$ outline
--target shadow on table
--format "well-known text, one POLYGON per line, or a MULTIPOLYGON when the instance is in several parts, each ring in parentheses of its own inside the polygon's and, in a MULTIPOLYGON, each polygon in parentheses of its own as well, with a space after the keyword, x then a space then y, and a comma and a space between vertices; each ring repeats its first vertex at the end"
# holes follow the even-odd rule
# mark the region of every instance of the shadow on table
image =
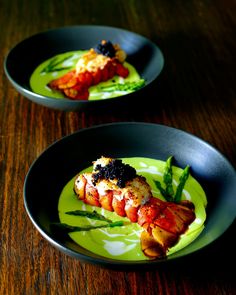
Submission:
POLYGON ((235 277, 235 268, 236 258, 235 247, 236 239, 235 235, 236 227, 236 221, 235 221, 226 232, 222 236, 212 243, 201 250, 197 252, 186 257, 174 260, 160 266, 159 270, 162 270, 175 273, 179 273, 185 275, 203 277, 207 276, 221 279, 226 278, 230 279, 235 277))

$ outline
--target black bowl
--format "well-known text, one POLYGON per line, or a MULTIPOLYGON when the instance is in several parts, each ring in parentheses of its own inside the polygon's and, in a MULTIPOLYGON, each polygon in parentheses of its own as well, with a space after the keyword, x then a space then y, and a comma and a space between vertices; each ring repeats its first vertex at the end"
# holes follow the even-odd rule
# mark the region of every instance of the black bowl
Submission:
POLYGON ((54 29, 45 32, 39 33, 21 42, 10 50, 5 60, 4 65, 5 72, 9 80, 19 93, 36 103, 55 109, 69 111, 74 111, 82 109, 92 109, 116 102, 121 102, 134 99, 141 95, 146 88, 156 79, 162 70, 164 63, 164 59, 161 51, 155 44, 146 38, 135 33, 125 30, 117 28, 101 26, 73 26, 54 29), (141 77, 146 80, 146 86, 137 91, 127 95, 109 99, 94 101, 83 100, 75 101, 67 99, 58 99, 47 97, 34 93, 31 89, 29 83, 30 77, 36 67, 44 61, 53 56, 64 52, 89 49, 97 44, 104 39, 120 44, 127 53, 127 61, 135 66, 141 77))
POLYGON ((235 219, 236 205, 235 199, 236 189, 236 175, 234 169, 224 156, 204 141, 183 131, 161 125, 141 123, 113 123, 94 127, 82 130, 61 139, 50 146, 38 157, 32 165, 26 177, 24 185, 24 202, 27 213, 37 230, 54 246, 63 252, 82 261, 101 265, 107 267, 128 269, 129 268, 142 269, 146 267, 155 267, 160 264, 175 260, 198 251, 211 243, 223 234, 235 219), (66 183, 75 175, 84 168, 90 166, 92 161, 103 155, 110 156, 115 158, 140 156, 165 160, 172 154, 175 159, 175 164, 180 167, 191 166, 191 173, 198 180, 205 190, 208 199, 207 216, 205 228, 198 238, 185 248, 171 255, 167 259, 154 261, 122 261, 105 258, 95 254, 81 247, 71 240, 69 236, 58 235, 49 227, 52 222, 59 221, 57 204, 60 194, 66 183))

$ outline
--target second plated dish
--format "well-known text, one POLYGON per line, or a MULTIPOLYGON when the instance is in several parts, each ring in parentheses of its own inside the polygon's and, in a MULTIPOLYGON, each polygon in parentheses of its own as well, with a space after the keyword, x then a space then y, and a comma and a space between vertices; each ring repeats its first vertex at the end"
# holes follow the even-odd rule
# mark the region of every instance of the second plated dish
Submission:
POLYGON ((52 108, 68 111, 73 111, 81 109, 92 109, 116 102, 125 102, 131 100, 136 97, 141 95, 147 88, 159 75, 163 69, 164 61, 163 55, 158 46, 146 38, 133 32, 117 28, 101 26, 73 26, 49 30, 35 35, 24 40, 11 49, 5 60, 4 66, 6 74, 9 80, 19 93, 36 103, 52 108), (80 50, 89 50, 103 40, 108 40, 115 44, 119 44, 122 49, 127 53, 127 62, 134 66, 141 78, 145 79, 145 86, 138 90, 132 93, 110 99, 102 99, 93 101, 87 100, 70 100, 66 98, 56 99, 44 94, 35 93, 30 86, 30 79, 33 73, 38 66, 47 60, 53 58, 59 54, 63 54, 67 52, 74 52, 80 50))

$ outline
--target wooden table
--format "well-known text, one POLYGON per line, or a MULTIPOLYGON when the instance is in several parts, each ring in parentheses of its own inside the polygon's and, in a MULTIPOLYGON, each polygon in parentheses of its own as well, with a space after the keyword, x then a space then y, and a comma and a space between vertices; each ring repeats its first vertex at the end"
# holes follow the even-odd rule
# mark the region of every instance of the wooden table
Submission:
POLYGON ((80 112, 63 112, 46 108, 29 101, 15 91, 8 81, 1 66, 0 90, 0 294, 163 294, 236 294, 235 265, 235 222, 221 238, 202 251, 186 259, 152 271, 114 271, 101 268, 95 265, 84 264, 61 253, 44 240, 31 223, 25 211, 23 201, 23 185, 25 176, 34 159, 50 144, 56 140, 75 131, 94 125, 111 122, 130 121, 152 122, 179 128, 202 138, 214 146, 228 158, 236 166, 236 76, 235 63, 236 41, 235 35, 236 23, 236 2, 232 0, 202 1, 162 1, 158 0, 136 1, 127 0, 39 1, 24 1, 2 0, 0 4, 0 61, 1 65, 9 49, 23 39, 40 31, 67 25, 89 24, 114 26, 127 29, 148 37, 160 47, 165 57, 164 71, 156 83, 155 91, 151 95, 156 102, 150 109, 148 97, 144 101, 142 110, 130 112, 106 112, 102 113, 80 112))

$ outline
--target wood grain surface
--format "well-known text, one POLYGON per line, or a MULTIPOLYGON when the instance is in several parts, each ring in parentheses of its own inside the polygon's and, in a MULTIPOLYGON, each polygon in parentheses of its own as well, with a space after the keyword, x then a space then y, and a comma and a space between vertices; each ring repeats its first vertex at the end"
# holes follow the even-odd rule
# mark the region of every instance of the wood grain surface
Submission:
POLYGON ((236 164, 236 72, 235 68, 236 37, 236 2, 232 0, 201 1, 197 0, 180 1, 150 0, 96 0, 70 1, 64 0, 50 1, 0 0, 0 64, 2 65, 9 50, 20 41, 38 32, 57 27, 84 24, 104 25, 124 28, 146 36, 158 45, 164 53, 165 63, 163 72, 155 84, 154 88, 137 108, 113 110, 106 110, 99 112, 63 112, 46 108, 31 102, 16 92, 7 79, 2 66, 0 68, 0 294, 82 294, 96 295, 105 294, 180 294, 196 295, 209 294, 236 294, 235 265, 235 222, 222 237, 205 249, 193 256, 158 268, 152 271, 117 271, 100 268, 99 266, 82 263, 63 254, 49 244, 36 230, 27 216, 23 202, 23 185, 26 174, 31 164, 47 146, 64 136, 87 127, 109 122, 132 121, 160 123, 182 129, 204 139, 225 155, 235 168, 236 164))

